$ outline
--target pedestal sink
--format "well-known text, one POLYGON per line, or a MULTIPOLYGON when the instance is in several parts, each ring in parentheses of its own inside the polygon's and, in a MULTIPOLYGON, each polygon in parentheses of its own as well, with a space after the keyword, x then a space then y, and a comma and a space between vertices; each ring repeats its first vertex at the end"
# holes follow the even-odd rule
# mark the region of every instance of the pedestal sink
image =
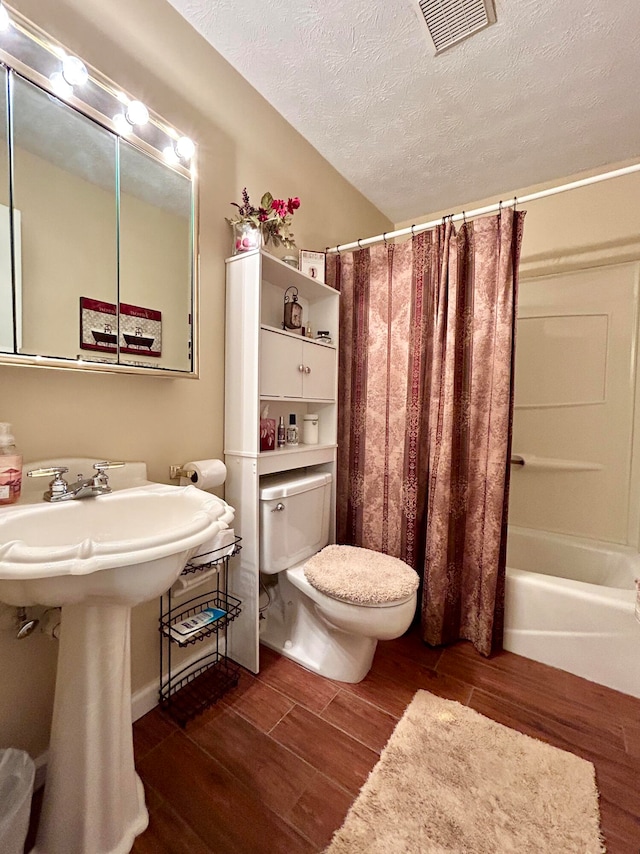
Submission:
MULTIPOLYGON (((182 488, 147 482, 145 464, 129 463, 111 474, 112 494, 55 503, 42 502, 42 490, 29 483, 20 503, 0 510, 0 600, 10 605, 62 606, 61 637, 44 801, 35 851, 39 854, 124 854, 130 850, 136 837, 148 824, 143 788, 134 768, 131 723, 130 657, 130 614, 132 606, 162 595, 174 582, 191 556, 230 524, 234 511, 221 499, 191 487, 182 488)), ((32 462, 27 468, 45 468, 55 464, 68 466, 70 474, 90 471, 93 460, 77 459, 32 462)))

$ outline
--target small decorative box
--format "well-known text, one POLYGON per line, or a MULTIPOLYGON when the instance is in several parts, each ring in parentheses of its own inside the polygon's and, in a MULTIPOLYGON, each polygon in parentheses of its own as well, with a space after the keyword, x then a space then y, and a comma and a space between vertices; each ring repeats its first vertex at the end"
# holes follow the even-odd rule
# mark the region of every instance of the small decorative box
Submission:
POLYGON ((269 418, 260 418, 260 451, 270 451, 275 449, 276 435, 276 420, 269 418))

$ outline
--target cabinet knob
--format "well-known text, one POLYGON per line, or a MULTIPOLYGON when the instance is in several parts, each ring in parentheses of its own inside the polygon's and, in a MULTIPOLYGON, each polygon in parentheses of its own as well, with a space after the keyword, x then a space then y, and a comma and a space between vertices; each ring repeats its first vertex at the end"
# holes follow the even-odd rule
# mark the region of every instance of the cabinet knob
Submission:
POLYGON ((299 364, 298 368, 299 372, 303 372, 305 371, 305 367, 303 364, 299 364))
POLYGON ((311 369, 309 366, 305 366, 307 367, 304 367, 304 371, 306 374, 310 374, 311 373, 311 369))
POLYGON ((285 505, 280 502, 278 502, 278 504, 271 510, 272 514, 274 512, 280 512, 284 510, 285 509, 285 505))

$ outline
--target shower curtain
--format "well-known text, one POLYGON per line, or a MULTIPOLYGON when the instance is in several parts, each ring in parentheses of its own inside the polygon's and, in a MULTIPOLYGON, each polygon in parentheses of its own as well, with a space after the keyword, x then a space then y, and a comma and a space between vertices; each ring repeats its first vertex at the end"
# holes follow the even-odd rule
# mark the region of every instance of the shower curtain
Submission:
POLYGON ((456 230, 450 220, 401 244, 380 245, 328 258, 328 281, 341 291, 337 511, 337 541, 369 548, 401 558, 418 571, 422 579, 422 636, 432 646, 467 638, 486 656, 502 647, 506 534, 513 393, 514 340, 518 266, 525 213, 506 208, 498 215, 475 220, 456 230))

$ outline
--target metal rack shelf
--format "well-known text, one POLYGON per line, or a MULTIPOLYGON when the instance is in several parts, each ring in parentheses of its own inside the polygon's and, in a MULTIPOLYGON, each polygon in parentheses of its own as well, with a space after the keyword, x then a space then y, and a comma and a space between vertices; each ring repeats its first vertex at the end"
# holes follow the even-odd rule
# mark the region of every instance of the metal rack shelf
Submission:
POLYGON ((240 600, 228 594, 217 592, 213 596, 209 592, 195 597, 180 605, 180 609, 173 608, 164 612, 160 617, 160 628, 170 641, 180 647, 185 647, 207 638, 224 630, 241 613, 240 600), (225 612, 224 616, 183 638, 179 638, 171 631, 175 625, 190 617, 197 615, 207 608, 216 608, 225 612))
POLYGON ((225 560, 238 554, 242 548, 241 543, 242 537, 236 536, 234 542, 232 551, 227 551, 232 545, 224 546, 209 552, 204 552, 199 554, 187 563, 181 574, 183 576, 211 568, 222 564, 225 560), (198 563, 194 563, 197 559, 198 563))
POLYGON ((161 635, 160 652, 160 682, 159 695, 160 707, 182 727, 212 704, 238 683, 240 667, 225 656, 228 627, 241 612, 241 601, 227 592, 229 560, 241 550, 240 537, 236 537, 233 546, 227 545, 213 551, 199 555, 186 565, 181 577, 203 572, 212 584, 206 591, 173 606, 175 595, 171 589, 160 601, 159 631, 161 635), (211 638, 215 643, 200 657, 190 662, 174 673, 172 662, 172 647, 184 648, 211 638), (219 609, 222 613, 213 621, 182 636, 176 632, 176 625, 210 608, 219 609))
POLYGON ((216 702, 229 690, 237 685, 241 667, 216 651, 196 662, 176 674, 171 682, 162 686, 160 690, 160 706, 168 714, 183 728, 191 720, 216 702))

